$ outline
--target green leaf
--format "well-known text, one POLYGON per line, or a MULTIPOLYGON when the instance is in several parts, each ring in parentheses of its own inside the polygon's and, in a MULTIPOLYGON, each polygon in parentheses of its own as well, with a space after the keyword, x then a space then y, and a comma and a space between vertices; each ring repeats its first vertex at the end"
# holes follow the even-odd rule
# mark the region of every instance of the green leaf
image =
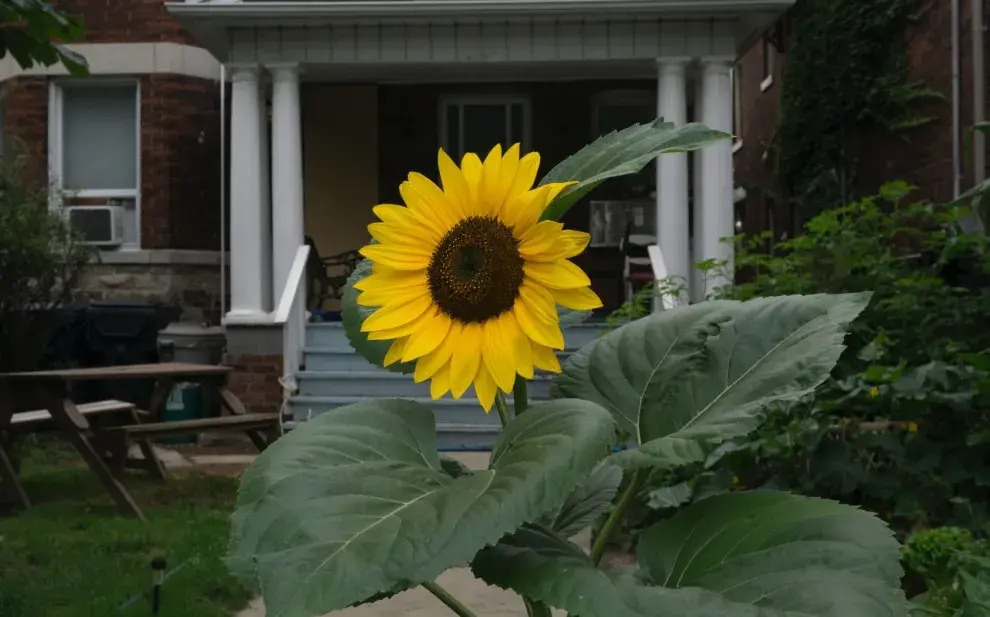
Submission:
POLYGON ((392 343, 392 340, 369 340, 368 335, 360 330, 365 319, 377 309, 370 307, 365 307, 358 304, 357 299, 359 291, 353 288, 354 284, 370 275, 372 271, 372 261, 363 258, 357 265, 349 278, 345 287, 342 299, 342 320, 347 337, 352 347, 367 360, 374 365, 393 372, 408 374, 413 372, 415 368, 415 363, 396 363, 384 368, 384 360, 392 343))
POLYGON ((651 123, 633 126, 601 137, 566 159, 549 171, 539 184, 574 181, 579 183, 566 189, 548 206, 543 215, 543 220, 559 220, 573 204, 607 179, 638 173, 651 161, 661 154, 693 151, 730 137, 728 133, 714 130, 699 124, 692 123, 679 126, 658 119, 651 123))
POLYGON ((482 547, 557 507, 607 453, 614 439, 614 425, 607 411, 589 402, 565 399, 534 406, 508 424, 495 444, 489 469, 455 478, 442 470, 436 451, 434 418, 430 409, 411 401, 377 399, 347 406, 319 416, 297 428, 262 453, 243 475, 232 525, 230 569, 261 591, 270 616, 299 617, 324 614, 399 588, 432 580, 449 567, 468 562, 482 547))
POLYGON ((580 398, 597 402, 612 413, 620 429, 631 434, 639 445, 643 442, 644 425, 657 415, 675 391, 677 385, 692 368, 703 362, 704 344, 708 337, 717 331, 711 316, 734 303, 723 301, 685 306, 651 315, 627 324, 588 344, 573 354, 562 367, 563 372, 552 384, 551 393, 554 398, 580 398))
POLYGON ((621 468, 611 465, 607 459, 599 464, 591 474, 565 501, 557 510, 544 518, 544 523, 548 528, 565 537, 571 537, 579 533, 592 524, 598 516, 607 511, 620 486, 623 474, 621 468))
POLYGON ((646 569, 656 584, 670 588, 699 587, 720 593, 726 600, 778 610, 786 614, 849 617, 903 614, 907 604, 900 589, 901 570, 899 545, 886 525, 873 514, 831 501, 770 491, 724 494, 689 505, 672 518, 655 525, 640 536, 637 551, 640 565, 646 569))
POLYGON ((638 542, 640 562, 650 569, 635 576, 603 572, 595 568, 581 549, 541 526, 527 525, 478 554, 472 563, 473 572, 484 581, 583 617, 702 616, 883 617, 905 615, 906 603, 899 589, 898 547, 886 525, 868 513, 833 502, 778 493, 737 493, 701 501, 646 532, 638 542))
POLYGON ((498 544, 481 551, 471 564, 474 574, 488 584, 515 591, 529 598, 582 617, 654 617, 661 615, 684 617, 769 617, 773 615, 754 606, 729 603, 716 594, 700 589, 686 589, 672 590, 648 586, 644 582, 622 572, 607 573, 597 569, 579 547, 543 527, 528 525, 502 539, 498 544))
POLYGON ((676 508, 686 503, 691 500, 693 492, 690 482, 683 482, 670 486, 665 486, 648 492, 648 504, 650 508, 655 510, 669 508, 676 508))

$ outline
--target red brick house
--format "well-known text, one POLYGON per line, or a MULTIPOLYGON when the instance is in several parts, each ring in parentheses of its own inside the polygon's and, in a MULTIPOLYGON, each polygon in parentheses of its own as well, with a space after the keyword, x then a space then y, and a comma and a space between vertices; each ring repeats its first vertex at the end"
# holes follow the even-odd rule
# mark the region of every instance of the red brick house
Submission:
MULTIPOLYGON (((856 190, 861 194, 872 194, 883 181, 904 180, 919 187, 918 196, 945 204, 986 177, 986 143, 981 136, 970 137, 972 125, 987 118, 987 83, 982 75, 987 65, 987 51, 982 39, 985 28, 985 0, 924 0, 916 21, 906 31, 908 66, 911 79, 940 94, 941 98, 919 102, 916 114, 933 120, 898 136, 876 127, 857 136, 859 164, 856 190)), ((787 77, 788 47, 795 43, 788 13, 769 31, 769 35, 753 43, 735 65, 735 133, 738 137, 733 154, 736 184, 747 187, 774 187, 774 152, 770 146, 778 120, 782 86, 787 77)), ((788 205, 774 203, 759 188, 737 205, 736 217, 743 230, 751 233, 772 229, 777 236, 794 233, 794 214, 788 205)))

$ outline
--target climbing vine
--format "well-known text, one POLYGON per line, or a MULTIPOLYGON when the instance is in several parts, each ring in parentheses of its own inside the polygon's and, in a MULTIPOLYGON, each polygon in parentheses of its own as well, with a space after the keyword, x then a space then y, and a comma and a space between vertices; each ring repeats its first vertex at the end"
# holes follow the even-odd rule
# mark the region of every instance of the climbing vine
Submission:
POLYGON ((787 75, 781 95, 781 113, 776 135, 778 188, 796 204, 802 216, 807 217, 852 199, 848 187, 855 172, 856 152, 850 151, 851 137, 855 131, 872 125, 897 132, 926 123, 931 119, 916 115, 914 103, 940 95, 911 80, 908 69, 905 32, 921 8, 921 0, 800 0, 791 12, 787 75))

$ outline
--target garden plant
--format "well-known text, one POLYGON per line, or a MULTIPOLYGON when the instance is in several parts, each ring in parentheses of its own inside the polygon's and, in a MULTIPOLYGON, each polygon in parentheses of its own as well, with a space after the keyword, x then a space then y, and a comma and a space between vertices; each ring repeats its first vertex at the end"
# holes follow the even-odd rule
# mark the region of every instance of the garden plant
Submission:
POLYGON ((459 616, 471 616, 472 598, 456 598, 435 581, 446 569, 469 564, 478 579, 520 594, 531 616, 547 616, 553 607, 581 617, 664 615, 805 615, 850 617, 904 614, 899 546, 884 522, 869 512, 828 500, 770 491, 729 493, 698 502, 641 533, 635 567, 603 571, 601 562, 610 537, 650 474, 700 462, 719 444, 750 433, 784 404, 805 399, 827 378, 843 351, 846 332, 870 302, 870 292, 714 301, 673 309, 630 322, 589 344, 560 366, 553 351, 563 347, 561 327, 599 304, 586 275, 570 261, 588 245, 587 234, 566 230, 557 222, 572 204, 607 178, 637 172, 658 155, 705 147, 728 136, 699 125, 675 126, 659 121, 605 136, 556 166, 535 187, 539 157, 496 147, 485 159, 469 154, 458 164, 439 153, 440 187, 417 173, 400 187, 405 205, 378 205, 363 264, 355 271, 344 298, 344 323, 353 347, 373 363, 429 381, 433 396, 462 396, 472 384, 482 406, 499 414, 503 427, 486 470, 470 471, 436 453, 435 419, 430 408, 410 400, 371 399, 318 416, 294 430, 263 453, 243 475, 232 530, 229 564, 263 598, 269 616, 299 617, 323 614, 423 586, 459 616), (556 373, 552 401, 529 405, 525 385, 537 368, 556 373), (588 554, 570 539, 605 512, 607 519, 588 554), (616 450, 620 432, 632 443, 616 450))

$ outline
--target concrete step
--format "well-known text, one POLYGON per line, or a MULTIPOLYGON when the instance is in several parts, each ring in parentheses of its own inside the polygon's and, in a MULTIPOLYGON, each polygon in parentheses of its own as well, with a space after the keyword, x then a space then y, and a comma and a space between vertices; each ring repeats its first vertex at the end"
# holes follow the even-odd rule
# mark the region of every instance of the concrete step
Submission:
MULTIPOLYGON (((484 425, 457 423, 442 423, 437 425, 437 450, 450 452, 465 451, 475 451, 490 452, 500 431, 500 427, 496 425, 484 425)), ((285 430, 291 430, 301 424, 294 421, 285 423, 285 430)))
MULTIPOLYGON (((350 345, 341 322, 331 322, 329 323, 313 323, 307 324, 307 338, 306 342, 308 347, 328 349, 350 349, 350 345)), ((598 336, 604 329, 604 325, 600 323, 586 324, 565 328, 564 335, 566 350, 577 350, 598 336)))
MULTIPOLYGON (((501 422, 493 406, 491 413, 486 414, 475 397, 467 395, 458 400, 447 397, 435 401, 427 397, 411 397, 410 399, 430 407, 434 412, 438 424, 463 424, 499 427, 501 422)), ((293 419, 297 421, 303 421, 340 407, 367 400, 368 396, 309 396, 299 395, 289 400, 293 419)))
MULTIPOLYGON (((411 376, 379 370, 346 370, 320 371, 308 370, 298 373, 299 392, 301 396, 391 397, 402 398, 430 397, 429 382, 415 383, 411 376)), ((531 399, 549 399, 550 376, 541 374, 529 383, 528 392, 531 399)))
MULTIPOLYGON (((369 362, 351 348, 321 348, 309 346, 304 349, 304 366, 306 371, 317 372, 363 372, 381 370, 389 374, 394 374, 379 368, 369 362)), ((570 355, 572 351, 558 351, 556 355, 562 364, 570 355)))

